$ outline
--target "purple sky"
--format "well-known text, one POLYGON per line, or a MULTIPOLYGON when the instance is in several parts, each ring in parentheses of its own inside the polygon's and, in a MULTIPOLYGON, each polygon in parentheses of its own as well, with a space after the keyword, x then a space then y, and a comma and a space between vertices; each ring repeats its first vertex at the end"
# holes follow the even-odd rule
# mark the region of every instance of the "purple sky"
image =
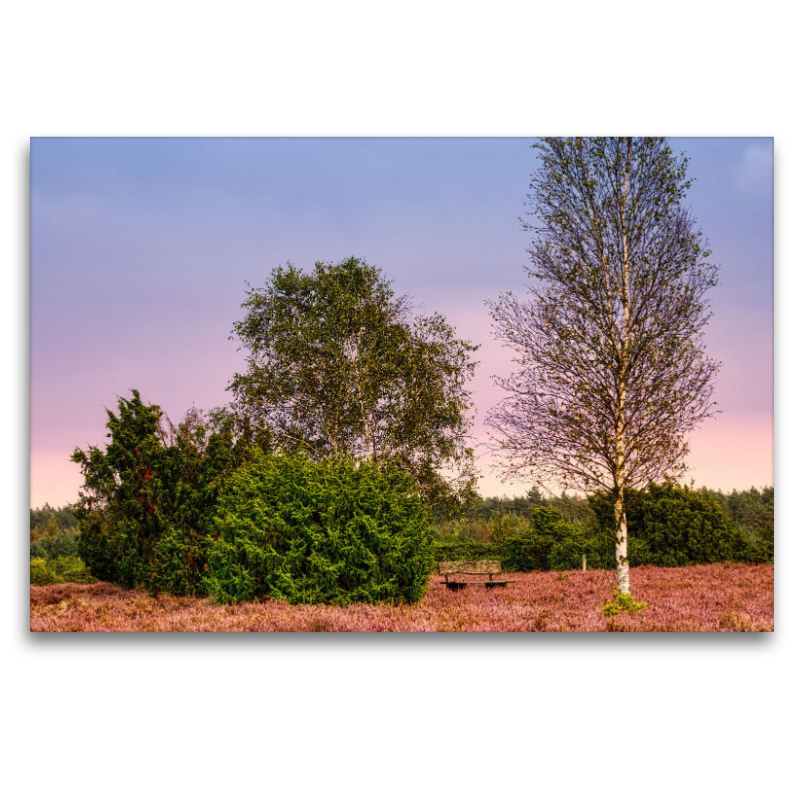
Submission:
MULTIPOLYGON (((60 505, 76 500, 82 476, 68 458, 74 447, 105 442, 105 407, 115 408, 116 398, 135 387, 177 421, 191 404, 207 409, 227 402, 226 385, 243 361, 228 333, 239 316, 247 282, 261 286, 273 268, 288 261, 308 269, 317 260, 338 261, 354 254, 383 269, 400 293, 410 292, 425 311, 441 311, 462 335, 481 345, 473 388, 478 424, 499 395, 490 377, 510 370, 510 354, 493 342, 484 301, 506 290, 524 291, 527 237, 519 223, 536 159, 528 138, 327 139, 36 139, 31 144, 31 506, 60 505)), ((720 267, 720 282, 711 296, 714 315, 707 332, 708 353, 723 362, 715 397, 723 413, 692 436, 689 481, 726 490, 772 484, 773 292, 773 139, 671 138, 673 148, 687 153, 695 182, 688 201, 720 267)), ((481 462, 483 494, 523 493, 526 484, 501 484, 481 462)))

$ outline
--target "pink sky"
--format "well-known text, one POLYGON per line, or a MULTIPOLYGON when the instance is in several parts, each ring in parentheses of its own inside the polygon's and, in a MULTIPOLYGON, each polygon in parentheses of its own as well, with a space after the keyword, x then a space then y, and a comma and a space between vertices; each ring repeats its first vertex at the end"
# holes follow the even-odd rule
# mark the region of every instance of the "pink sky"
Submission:
MULTIPOLYGON (((524 294, 527 235, 519 226, 534 160, 530 139, 34 139, 31 156, 31 506, 75 502, 82 475, 68 459, 74 448, 105 442, 105 411, 134 387, 176 421, 192 405, 207 409, 228 402, 225 388, 242 360, 229 336, 248 282, 260 286, 274 267, 288 260, 307 269, 317 260, 334 261, 354 255, 382 268, 400 293, 411 293, 425 312, 441 311, 463 336, 481 345, 473 387, 479 440, 484 415, 500 397, 490 377, 512 369, 510 355, 494 342, 485 302, 506 290, 524 294)), ((714 316, 707 330, 708 353, 723 363, 714 397, 723 413, 692 435, 689 481, 724 491, 772 485, 773 283, 772 139, 671 139, 674 149, 686 150, 695 182, 688 200, 720 266, 720 283, 710 294, 714 316)), ((499 482, 482 458, 480 490, 484 495, 523 494, 529 485, 499 482)))

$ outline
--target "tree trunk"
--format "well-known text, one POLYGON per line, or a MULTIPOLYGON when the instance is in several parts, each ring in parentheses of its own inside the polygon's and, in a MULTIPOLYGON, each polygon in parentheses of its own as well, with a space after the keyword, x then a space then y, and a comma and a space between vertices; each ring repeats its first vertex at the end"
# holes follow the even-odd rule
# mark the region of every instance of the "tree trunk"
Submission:
POLYGON ((619 402, 615 442, 616 446, 616 465, 615 488, 616 556, 618 580, 618 591, 622 594, 630 595, 627 525, 627 519, 624 501, 624 493, 626 484, 624 463, 625 459, 625 407, 628 385, 628 368, 631 344, 630 281, 631 269, 629 258, 626 213, 631 165, 632 139, 628 137, 627 144, 624 185, 619 205, 620 217, 620 229, 622 236, 622 283, 623 335, 622 354, 619 377, 619 402))
POLYGON ((377 456, 371 415, 365 406, 365 381, 363 374, 367 367, 361 361, 361 336, 364 330, 363 325, 359 331, 354 346, 353 363, 355 375, 355 391, 357 400, 361 413, 361 420, 367 459, 374 462, 377 456))
POLYGON ((624 503, 623 488, 619 487, 615 492, 614 505, 616 529, 616 548, 615 552, 616 556, 618 583, 618 591, 622 594, 630 595, 627 518, 624 503))

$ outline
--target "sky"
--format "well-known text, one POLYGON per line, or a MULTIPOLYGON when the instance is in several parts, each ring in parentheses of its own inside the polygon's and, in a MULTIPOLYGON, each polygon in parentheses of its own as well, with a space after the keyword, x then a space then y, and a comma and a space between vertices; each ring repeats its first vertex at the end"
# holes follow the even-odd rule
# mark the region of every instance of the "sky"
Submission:
MULTIPOLYGON (((32 138, 31 143, 31 506, 62 505, 77 500, 82 474, 68 459, 74 448, 105 443, 105 410, 136 388, 177 422, 189 407, 213 408, 230 400, 226 387, 244 360, 230 334, 249 284, 262 287, 274 268, 289 261, 304 269, 356 255, 384 270, 398 292, 412 295, 421 313, 441 312, 462 336, 480 345, 472 388, 476 409, 475 442, 485 441, 484 414, 502 397, 491 376, 509 374, 512 354, 493 340, 486 302, 504 291, 525 292, 528 236, 521 225, 531 172, 537 166, 531 138, 32 138)), ((726 491, 773 484, 773 140, 769 138, 671 138, 670 145, 690 157, 689 174, 695 181, 686 201, 708 241, 721 279, 709 296, 714 315, 706 331, 708 354, 722 362, 714 399, 722 413, 691 435, 688 481, 726 491)), ((483 455, 479 488, 483 495, 523 494, 530 483, 502 483, 483 455)))

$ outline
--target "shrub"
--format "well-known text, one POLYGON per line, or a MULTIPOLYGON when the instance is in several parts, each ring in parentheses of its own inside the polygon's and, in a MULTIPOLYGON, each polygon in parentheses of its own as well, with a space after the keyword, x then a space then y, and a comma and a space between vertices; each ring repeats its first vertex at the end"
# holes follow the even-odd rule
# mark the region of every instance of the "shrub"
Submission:
POLYGON ((203 584, 218 601, 226 603, 264 598, 282 599, 294 603, 326 603, 345 605, 354 602, 419 601, 426 589, 432 555, 431 527, 410 477, 391 466, 331 459, 315 463, 303 456, 261 456, 238 470, 220 496, 215 519, 216 533, 208 551, 208 570, 203 584))
POLYGON ((557 545, 561 545, 561 550, 557 552, 559 559, 559 569, 568 568, 563 566, 564 561, 570 558, 573 550, 580 549, 580 545, 574 542, 568 545, 567 540, 578 538, 575 530, 564 521, 560 513, 551 506, 532 509, 527 528, 523 533, 498 540, 504 554, 504 567, 510 571, 521 571, 525 572, 551 569, 551 557, 557 545))
POLYGON ((49 565, 58 578, 58 582, 65 583, 88 584, 96 582, 83 560, 76 556, 62 556, 49 563, 49 565))
POLYGON ((491 540, 495 542, 501 542, 513 538, 526 535, 530 528, 529 518, 517 514, 497 513, 492 515, 489 524, 491 532, 491 540))
POLYGON ((634 601, 631 595, 621 593, 616 591, 613 600, 608 600, 603 606, 603 612, 606 617, 610 617, 618 615, 622 613, 639 613, 647 607, 648 603, 634 601))
POLYGON ((442 561, 475 561, 485 559, 493 559, 502 560, 503 556, 502 550, 496 543, 473 541, 446 542, 433 542, 433 570, 438 569, 438 563, 442 561))
POLYGON ((141 585, 155 592, 165 591, 177 594, 203 594, 203 569, 210 534, 208 528, 221 484, 251 452, 250 441, 267 442, 254 430, 236 431, 240 421, 220 411, 206 415, 193 408, 176 428, 163 414, 158 406, 145 404, 135 389, 131 400, 119 398, 118 415, 108 411, 107 437, 111 440, 104 451, 97 447, 75 451, 72 459, 81 465, 85 484, 75 514, 80 524, 79 554, 96 577, 130 588, 141 585))
POLYGON ((30 584, 38 586, 42 586, 54 584, 60 582, 57 575, 49 568, 46 562, 43 558, 33 558, 30 562, 30 584))
POLYGON ((32 558, 30 564, 30 584, 39 586, 63 583, 91 584, 96 581, 82 560, 75 556, 61 556, 49 562, 42 558, 32 558))
MULTIPOLYGON (((496 514, 490 519, 491 542, 483 542, 458 538, 434 543, 434 571, 439 561, 501 559, 504 571, 564 570, 581 569, 582 558, 585 553, 590 564, 597 561, 592 544, 580 530, 566 523, 558 510, 551 507, 538 507, 529 511, 527 518, 512 514, 496 514)), ((450 523, 453 530, 466 523, 450 523)))
POLYGON ((81 534, 78 541, 78 555, 87 565, 90 571, 97 579, 114 583, 120 582, 120 570, 118 564, 121 548, 121 540, 109 522, 109 514, 98 509, 87 511, 81 520, 81 534))
POLYGON ((642 515, 639 537, 647 543, 652 554, 652 562, 660 566, 678 566, 736 560, 746 560, 749 555, 746 541, 715 498, 689 489, 672 486, 651 487, 642 515))
MULTIPOLYGON (((769 544, 758 535, 751 535, 734 522, 729 513, 714 493, 668 484, 662 486, 652 485, 645 491, 629 491, 626 502, 629 538, 627 543, 631 566, 650 564, 666 567, 672 567, 729 561, 743 561, 756 562, 770 560, 769 544)), ((603 567, 612 567, 614 563, 614 526, 613 507, 610 497, 605 494, 596 494, 589 499, 598 523, 597 547, 603 567)))
POLYGON ((583 556, 587 556, 587 568, 590 564, 594 565, 595 560, 592 546, 581 532, 572 529, 564 538, 557 540, 550 551, 549 562, 549 569, 561 571, 581 569, 583 564, 583 556))
POLYGON ((155 545, 151 572, 147 578, 147 584, 152 591, 178 595, 203 595, 207 593, 203 583, 205 573, 204 568, 208 560, 208 548, 211 543, 210 534, 190 528, 173 526, 164 532, 155 545))

